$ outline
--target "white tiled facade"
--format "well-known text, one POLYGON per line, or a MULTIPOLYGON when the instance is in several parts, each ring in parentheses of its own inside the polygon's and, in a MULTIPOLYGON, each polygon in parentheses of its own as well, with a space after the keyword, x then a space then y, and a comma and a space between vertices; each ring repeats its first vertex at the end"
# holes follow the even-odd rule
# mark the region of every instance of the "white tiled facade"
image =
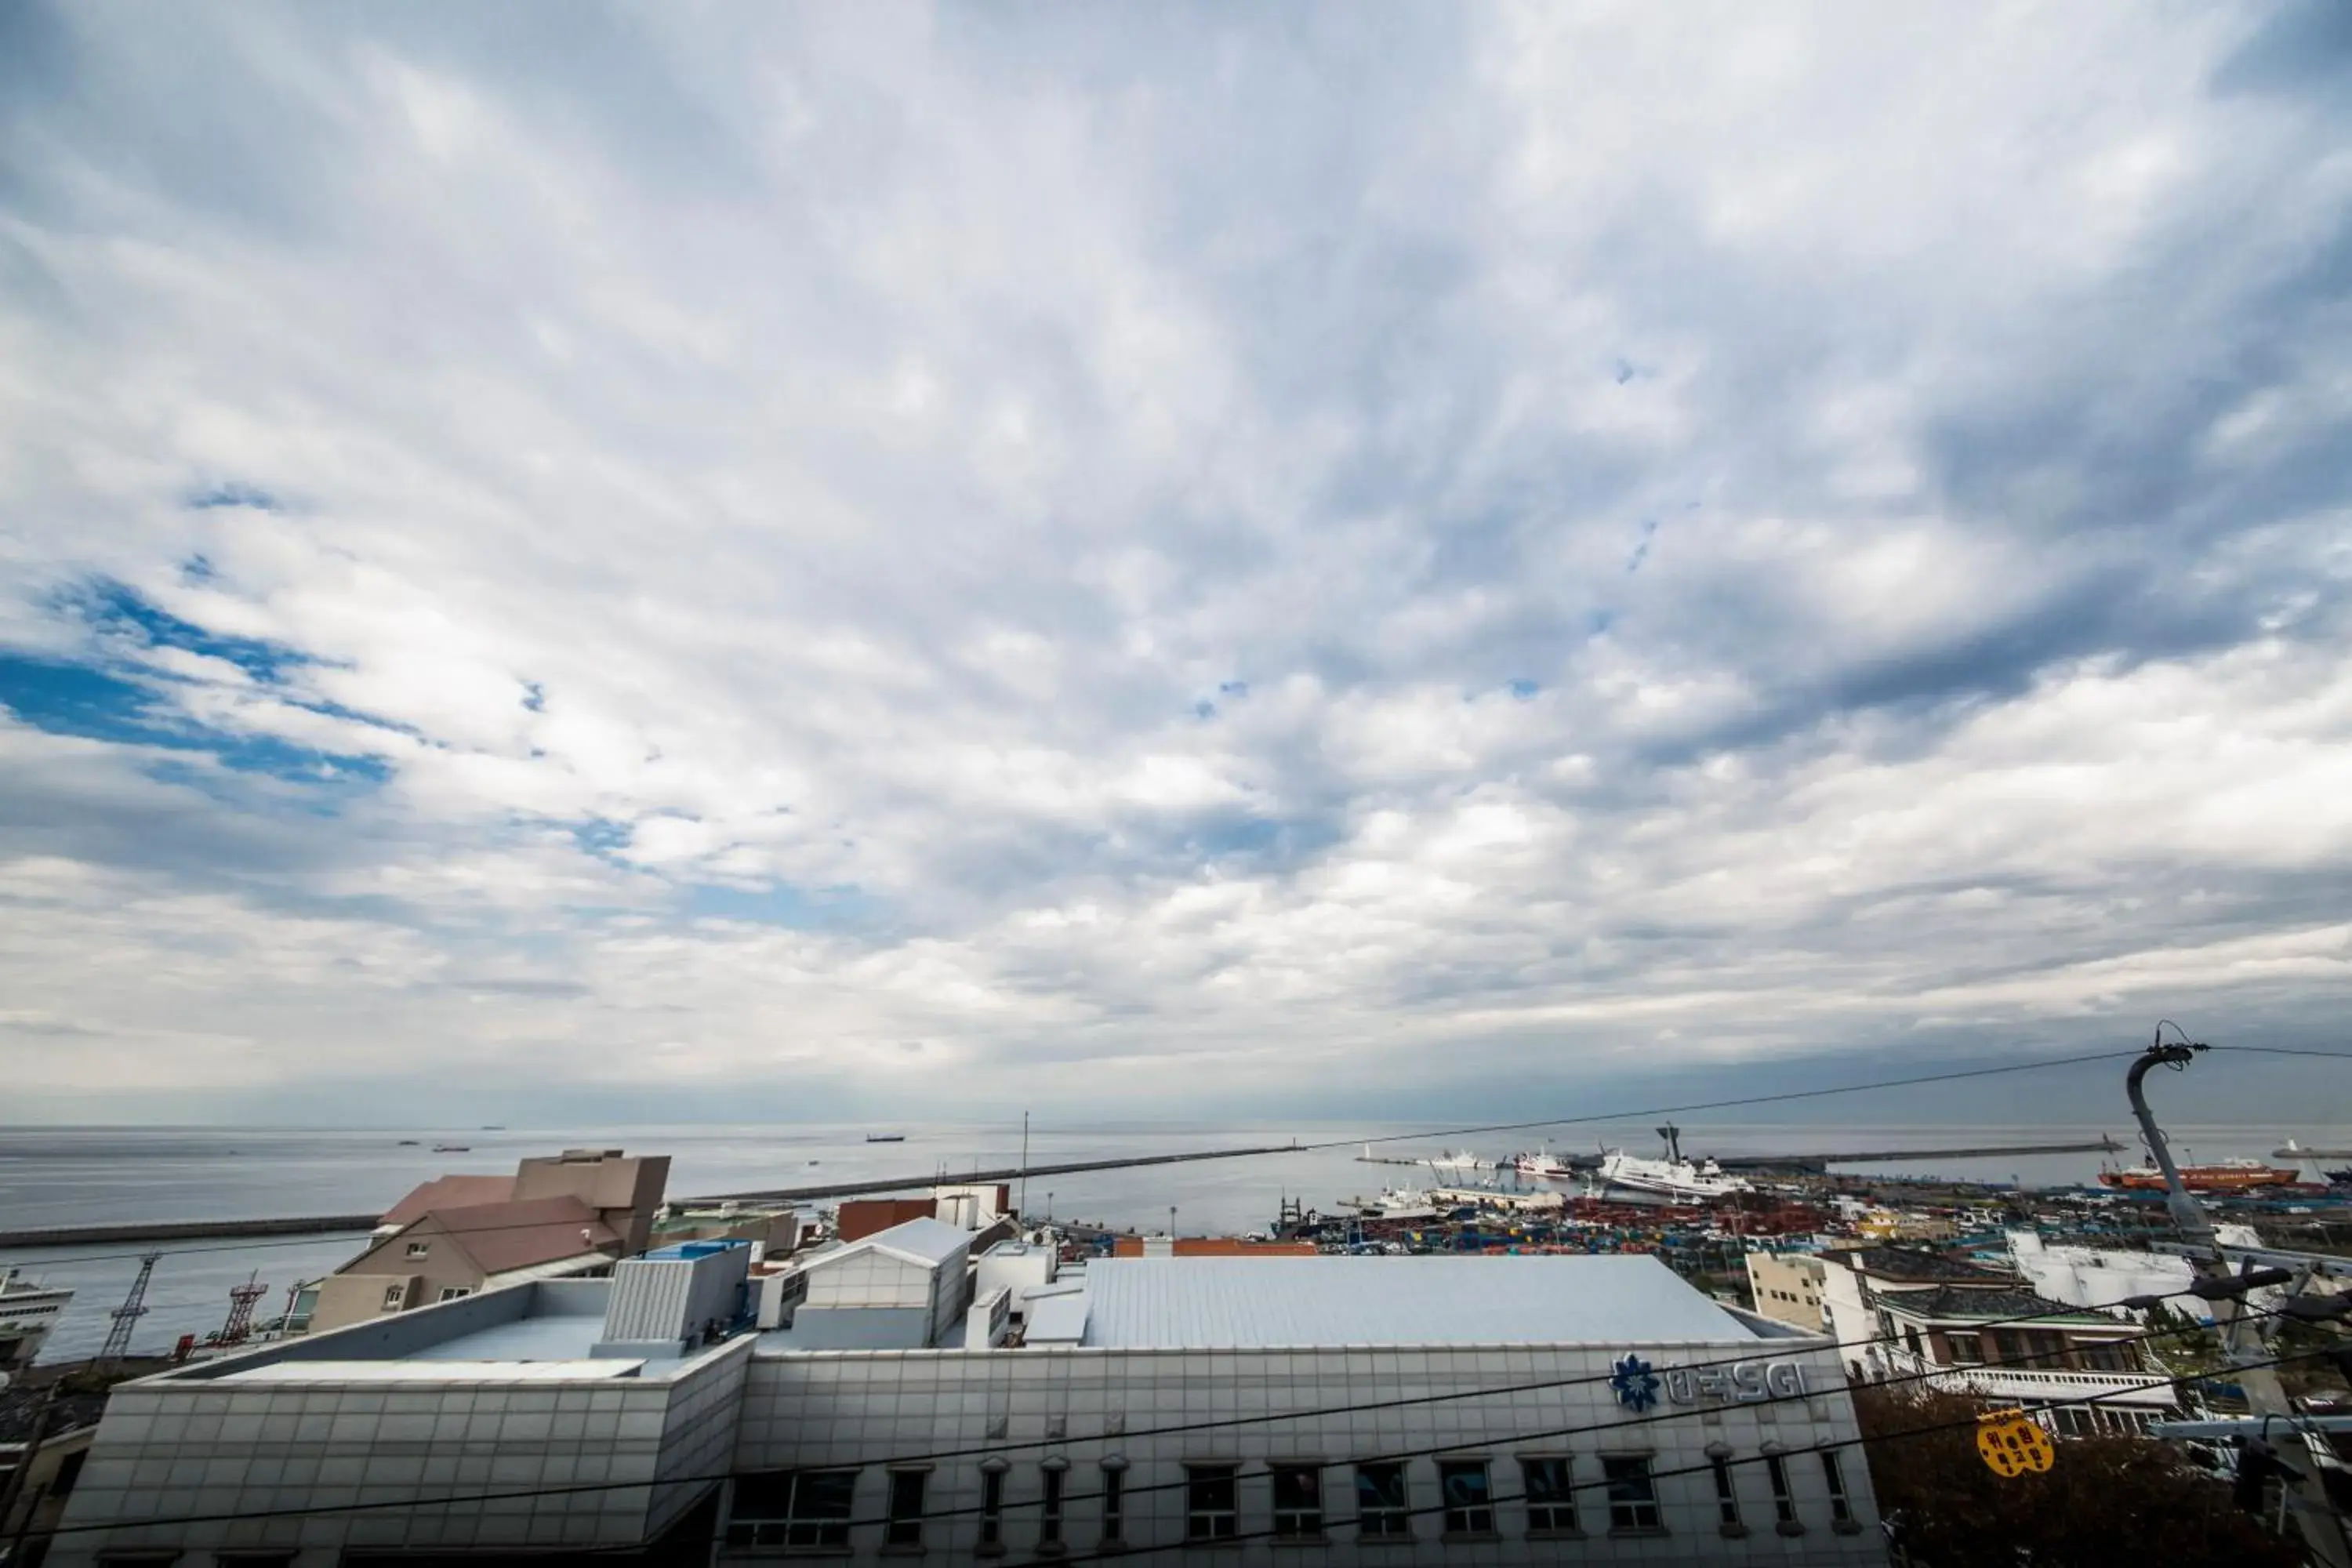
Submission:
MULTIPOLYGON (((1167 1554, 1181 1561, 1295 1563, 1304 1542, 1275 1542, 1269 1464, 1321 1465, 1325 1535, 1315 1562, 1499 1565, 1545 1563, 1879 1564, 1886 1561, 1862 1451, 1849 1447, 1839 1457, 1848 1520, 1838 1521, 1816 1445, 1851 1443, 1856 1432, 1835 1356, 1797 1342, 1638 1346, 1659 1370, 1741 1355, 1801 1362, 1816 1397, 1777 1403, 1662 1404, 1641 1417, 1621 1407, 1610 1390, 1610 1363, 1631 1347, 1251 1350, 1055 1350, 809 1353, 756 1357, 749 1367, 736 1455, 740 1468, 857 1468, 849 1555, 881 1559, 890 1459, 925 1466, 923 1548, 950 1563, 982 1559, 983 1467, 1003 1464, 1003 1555, 1026 1563, 1039 1556, 1045 1464, 1066 1460, 1063 1546, 1076 1556, 1102 1547, 1103 1460, 1124 1461, 1119 1541, 1133 1550, 1186 1541, 1186 1465, 1231 1464, 1240 1468, 1235 1542, 1167 1554), (1410 1539, 1357 1542, 1353 1461, 1403 1458, 1412 1516, 1410 1539), (1495 1528, 1479 1538, 1446 1537, 1433 1448, 1448 1458, 1488 1461, 1495 1528), (1531 1533, 1520 1495, 1521 1457, 1570 1458, 1579 1532, 1531 1533), (1654 1475, 1661 1530, 1612 1531, 1602 1457, 1648 1457, 1654 1475), (1155 1428, 1340 1405, 1366 1406, 1347 1413, 1152 1436, 1155 1428), (1768 1443, 1781 1447, 1796 1521, 1784 1533, 1762 1455, 1768 1443), (1727 1457, 1741 1522, 1726 1532, 1710 1462, 1711 1445, 1727 1457), (1382 1409, 1399 1400, 1541 1383, 1553 1386, 1382 1409)), ((783 1553, 749 1545, 755 1530, 739 1512, 720 1560, 746 1563, 783 1553)))
POLYGON ((227 1568, 221 1553, 288 1551, 300 1568, 327 1568, 352 1552, 474 1552, 662 1547, 735 1563, 805 1553, 863 1561, 915 1553, 950 1563, 1160 1551, 1181 1562, 1386 1563, 1882 1563, 1885 1558, 1842 1370, 1825 1341, 1711 1304, 1656 1265, 1618 1259, 1248 1261, 1147 1260, 1099 1266, 1102 1318, 1078 1344, 915 1348, 941 1304, 962 1309, 971 1285, 961 1251, 923 1272, 878 1247, 811 1270, 809 1312, 909 1332, 901 1349, 814 1349, 790 1331, 741 1335, 672 1356, 620 1359, 608 1334, 628 1300, 607 1281, 553 1284, 467 1299, 135 1383, 117 1391, 50 1558, 61 1565, 161 1547, 192 1568, 227 1568), (1358 1513, 1358 1466, 1402 1466, 1391 1534, 1370 1535, 1358 1513), (1247 1335, 1291 1331, 1310 1304, 1338 1337, 1423 1334, 1433 1342, 1246 1344, 1247 1335), (1583 1324, 1580 1342, 1474 1343, 1485 1324, 1583 1324), (1647 1491, 1614 1498, 1602 1482, 1608 1465, 1646 1467, 1647 1491), (1611 1380, 1626 1356, 1646 1363, 1630 1405, 1611 1380), (1526 1466, 1566 1491, 1540 1506, 1523 1495, 1526 1466))
POLYGON ((295 1550, 303 1564, 335 1563, 350 1548, 475 1550, 549 1545, 628 1545, 654 1538, 709 1489, 707 1484, 660 1485, 664 1478, 723 1470, 733 1446, 751 1342, 741 1339, 713 1349, 674 1380, 357 1384, 331 1376, 247 1384, 149 1380, 113 1394, 65 1521, 69 1527, 151 1517, 203 1521, 60 1536, 47 1558, 52 1565, 88 1562, 97 1552, 170 1545, 201 1564, 215 1551, 295 1550), (424 1496, 457 1498, 583 1485, 596 1489, 374 1511, 270 1514, 271 1510, 328 1508, 424 1496))

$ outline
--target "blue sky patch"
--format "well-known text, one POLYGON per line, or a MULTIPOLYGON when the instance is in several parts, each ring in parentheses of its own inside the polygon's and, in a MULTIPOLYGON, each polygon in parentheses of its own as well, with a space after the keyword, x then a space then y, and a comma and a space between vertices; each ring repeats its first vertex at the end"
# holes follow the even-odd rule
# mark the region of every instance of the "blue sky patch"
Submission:
POLYGON ((168 613, 123 583, 101 577, 64 599, 62 604, 103 636, 126 639, 146 647, 176 648, 233 663, 258 681, 275 682, 288 670, 317 662, 308 656, 278 642, 215 633, 168 613))
POLYGON ((191 510, 214 510, 225 508, 248 508, 260 510, 274 511, 280 510, 280 503, 275 496, 260 488, 235 482, 230 482, 193 491, 185 502, 191 510))
POLYGON ((687 888, 683 911, 689 919, 714 919, 803 930, 837 929, 869 922, 880 909, 877 902, 853 885, 808 889, 779 882, 757 889, 706 883, 687 888))

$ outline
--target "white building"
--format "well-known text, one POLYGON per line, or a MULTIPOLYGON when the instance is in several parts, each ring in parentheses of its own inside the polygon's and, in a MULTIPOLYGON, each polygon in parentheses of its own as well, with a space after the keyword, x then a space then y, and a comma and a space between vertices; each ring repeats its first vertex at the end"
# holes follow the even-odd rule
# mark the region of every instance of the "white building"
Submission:
POLYGON ((1869 1480, 1835 1352, 1820 1339, 1713 1302, 1643 1257, 1148 1258, 1102 1260, 1046 1288, 1063 1340, 1008 1349, 989 1331, 989 1301, 966 1303, 969 1258, 884 1231, 855 1268, 845 1248, 778 1293, 787 1324, 648 1356, 641 1321, 625 1343, 580 1307, 630 1282, 564 1282, 479 1297, 124 1385, 102 1428, 67 1523, 112 1527, 59 1538, 53 1563, 144 1549, 205 1565, 257 1551, 310 1568, 385 1551, 457 1552, 572 1546, 688 1552, 707 1531, 722 1563, 803 1552, 866 1561, 922 1552, 948 1563, 1200 1544, 1223 1563, 1339 1563, 1522 1564, 1587 1556, 1619 1563, 1883 1563, 1869 1480), (366 1501, 390 1507, 142 1526, 131 1522, 366 1501))
POLYGON ((2013 1267, 2037 1295, 2076 1307, 2123 1313, 2112 1304, 2136 1295, 2176 1296, 2168 1304, 2187 1313, 2210 1319, 2210 1311, 2194 1298, 2175 1294, 2186 1290, 2195 1275, 2189 1259, 2172 1255, 2049 1243, 2035 1231, 2010 1230, 2005 1236, 2013 1267))

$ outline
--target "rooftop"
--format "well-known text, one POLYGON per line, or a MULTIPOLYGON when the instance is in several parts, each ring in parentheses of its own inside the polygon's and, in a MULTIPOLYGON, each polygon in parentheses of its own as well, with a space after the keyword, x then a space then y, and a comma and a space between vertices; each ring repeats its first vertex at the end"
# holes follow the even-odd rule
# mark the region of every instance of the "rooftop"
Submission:
POLYGON ((1653 1257, 1631 1256, 1477 1258, 1160 1258, 1097 1259, 1088 1267, 1083 1344, 1123 1348, 1235 1348, 1359 1345, 1395 1346, 1746 1342, 1761 1338, 1757 1330, 1693 1289, 1653 1257))
POLYGON ((1876 1279, 1895 1282, 1975 1284, 1989 1288, 2018 1284, 2016 1276, 2009 1271, 1974 1264, 1929 1250, 1888 1247, 1841 1249, 1834 1257, 1851 1261, 1853 1268, 1876 1279))
POLYGON ((864 1246, 888 1251, 921 1263, 940 1264, 969 1249, 975 1233, 929 1217, 910 1219, 868 1236, 841 1250, 845 1252, 864 1246))

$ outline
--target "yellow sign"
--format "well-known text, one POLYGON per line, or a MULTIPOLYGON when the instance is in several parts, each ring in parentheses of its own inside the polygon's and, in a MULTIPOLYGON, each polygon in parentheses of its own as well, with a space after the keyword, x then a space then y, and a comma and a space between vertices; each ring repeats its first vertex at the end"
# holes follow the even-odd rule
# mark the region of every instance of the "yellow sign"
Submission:
POLYGON ((2014 1478, 2028 1471, 2047 1472, 2054 1463, 2054 1448, 2047 1434, 2020 1409, 1991 1412, 1980 1417, 1976 1444, 1988 1466, 2004 1478, 2014 1478))

